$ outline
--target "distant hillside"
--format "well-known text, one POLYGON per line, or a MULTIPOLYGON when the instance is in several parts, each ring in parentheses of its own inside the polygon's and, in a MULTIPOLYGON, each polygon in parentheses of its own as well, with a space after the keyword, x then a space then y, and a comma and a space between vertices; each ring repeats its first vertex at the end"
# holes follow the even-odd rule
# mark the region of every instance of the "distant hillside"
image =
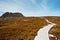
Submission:
POLYGON ((3 18, 12 17, 24 17, 22 13, 17 13, 19 12, 14 13, 10 12, 8 12, 4 13, 1 17, 3 18))

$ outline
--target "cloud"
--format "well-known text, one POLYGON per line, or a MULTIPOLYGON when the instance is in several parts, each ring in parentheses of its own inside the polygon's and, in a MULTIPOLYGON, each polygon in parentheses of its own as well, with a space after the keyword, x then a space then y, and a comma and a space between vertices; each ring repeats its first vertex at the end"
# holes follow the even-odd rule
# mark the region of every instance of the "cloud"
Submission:
POLYGON ((54 11, 51 9, 50 8, 48 5, 48 1, 46 0, 42 0, 40 1, 38 0, 8 0, 4 1, 0 1, 0 11, 2 11, 7 12, 5 11, 14 12, 18 12, 16 11, 20 12, 24 13, 23 14, 27 16, 30 15, 30 16, 33 15, 35 16, 38 15, 36 16, 41 15, 39 16, 44 15, 50 15, 54 14, 55 15, 60 13, 60 10, 54 11), (38 1, 40 2, 39 3, 38 5, 38 1))
POLYGON ((37 5, 36 0, 30 0, 32 3, 36 5, 36 3, 37 5))
POLYGON ((40 8, 40 4, 39 6, 37 2, 36 1, 38 0, 30 0, 32 4, 36 6, 38 8, 40 8))
POLYGON ((50 10, 47 3, 47 0, 42 0, 40 5, 43 12, 46 14, 50 12, 50 10))
POLYGON ((10 2, 0 1, 0 11, 7 12, 5 11, 12 12, 17 12, 21 11, 23 6, 21 6, 22 4, 20 6, 17 4, 13 2, 10 2))
POLYGON ((47 0, 42 0, 40 5, 44 11, 45 10, 48 8, 47 5, 47 0))
POLYGON ((36 1, 38 0, 30 0, 33 4, 37 6, 38 9, 39 7, 40 11, 44 11, 45 12, 49 11, 48 5, 47 4, 47 0, 41 0, 40 4, 39 6, 37 2, 36 1))

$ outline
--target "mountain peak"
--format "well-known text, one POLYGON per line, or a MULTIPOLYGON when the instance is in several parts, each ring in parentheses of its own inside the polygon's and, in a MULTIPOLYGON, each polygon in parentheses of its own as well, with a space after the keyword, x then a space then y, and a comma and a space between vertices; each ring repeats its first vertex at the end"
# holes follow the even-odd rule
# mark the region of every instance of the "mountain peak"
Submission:
POLYGON ((17 12, 13 13, 11 12, 7 12, 5 13, 1 16, 2 18, 11 17, 24 17, 22 13, 17 12))

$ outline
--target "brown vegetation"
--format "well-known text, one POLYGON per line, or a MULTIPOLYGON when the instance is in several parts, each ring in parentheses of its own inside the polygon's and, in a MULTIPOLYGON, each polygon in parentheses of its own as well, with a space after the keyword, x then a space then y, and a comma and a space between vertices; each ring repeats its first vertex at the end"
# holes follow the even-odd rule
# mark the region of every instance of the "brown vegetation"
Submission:
POLYGON ((57 39, 60 39, 60 24, 59 26, 60 22, 59 19, 60 21, 60 16, 59 18, 57 17, 26 17, 24 18, 0 18, 0 40, 34 40, 34 38, 36 35, 38 30, 44 26, 48 24, 44 19, 45 18, 49 19, 51 21, 57 24, 58 25, 50 30, 52 31, 48 32, 55 35, 59 38, 57 39))

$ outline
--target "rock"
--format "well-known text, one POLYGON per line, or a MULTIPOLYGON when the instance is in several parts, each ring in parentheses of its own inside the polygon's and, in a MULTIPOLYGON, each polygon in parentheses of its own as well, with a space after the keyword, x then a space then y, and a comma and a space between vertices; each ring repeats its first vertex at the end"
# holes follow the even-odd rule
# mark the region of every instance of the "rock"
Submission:
POLYGON ((5 13, 0 17, 4 18, 15 17, 25 17, 21 14, 23 13, 15 12, 17 13, 7 12, 5 13))

